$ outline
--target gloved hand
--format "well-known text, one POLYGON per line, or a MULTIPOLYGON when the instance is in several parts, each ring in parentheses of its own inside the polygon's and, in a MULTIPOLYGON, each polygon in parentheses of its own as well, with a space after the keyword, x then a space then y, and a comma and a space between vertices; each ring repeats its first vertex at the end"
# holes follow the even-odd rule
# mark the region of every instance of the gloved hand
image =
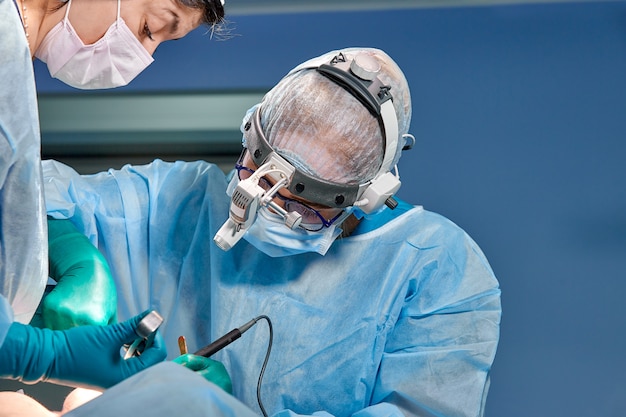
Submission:
POLYGON ((53 290, 45 296, 42 302, 41 317, 44 326, 56 330, 64 330, 72 327, 89 324, 100 325, 112 324, 117 321, 116 317, 117 297, 115 284, 106 261, 98 249, 83 234, 79 233, 73 224, 68 220, 59 220, 48 218, 49 259, 50 275, 57 283, 53 290))
POLYGON ((179 364, 180 364, 204 377, 207 380, 215 384, 230 394, 232 394, 232 382, 228 373, 222 363, 206 357, 190 354, 183 354, 172 361, 179 364))
POLYGON ((26 383, 35 383, 39 381, 49 381, 64 385, 92 388, 107 388, 140 371, 165 359, 167 354, 165 344, 161 335, 157 333, 152 345, 144 350, 142 354, 125 360, 121 355, 122 345, 131 343, 139 337, 135 332, 138 322, 150 311, 147 311, 124 322, 106 326, 81 326, 62 331, 38 328, 14 322, 10 327, 4 342, 0 348, 0 377, 20 380, 26 383))

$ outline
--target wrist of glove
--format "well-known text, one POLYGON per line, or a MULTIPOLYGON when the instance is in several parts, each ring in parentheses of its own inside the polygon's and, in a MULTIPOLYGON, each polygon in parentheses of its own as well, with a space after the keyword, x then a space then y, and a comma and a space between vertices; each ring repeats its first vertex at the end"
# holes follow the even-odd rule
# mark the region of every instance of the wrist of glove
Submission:
POLYGON ((180 364, 202 376, 202 377, 218 386, 230 394, 232 394, 232 382, 230 377, 223 364, 222 363, 206 357, 190 354, 183 354, 172 361, 179 364, 180 364))
POLYGON ((44 327, 56 330, 62 330, 83 325, 106 325, 116 322, 116 315, 117 297, 115 284, 110 272, 107 262, 98 249, 91 243, 87 237, 77 231, 74 225, 68 220, 48 219, 48 231, 49 265, 50 275, 57 283, 53 290, 43 298, 41 309, 41 320, 44 327))
POLYGON ((20 380, 27 383, 34 383, 40 381, 49 381, 64 385, 77 386, 88 388, 107 388, 148 367, 164 360, 167 354, 162 336, 157 332, 152 345, 144 350, 140 356, 124 359, 120 353, 122 346, 131 343, 138 338, 135 330, 139 322, 148 312, 147 311, 124 322, 106 326, 82 326, 62 331, 38 328, 16 322, 12 324, 0 349, 0 377, 20 380))

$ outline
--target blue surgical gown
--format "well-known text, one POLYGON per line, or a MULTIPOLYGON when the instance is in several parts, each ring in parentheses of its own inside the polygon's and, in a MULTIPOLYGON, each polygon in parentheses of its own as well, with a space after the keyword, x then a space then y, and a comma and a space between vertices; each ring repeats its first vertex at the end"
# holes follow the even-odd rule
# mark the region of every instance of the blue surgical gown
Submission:
MULTIPOLYGON (((482 416, 498 339, 501 310, 499 284, 479 247, 463 230, 442 216, 411 205, 398 215, 363 220, 357 234, 336 241, 325 256, 312 253, 271 259, 243 240, 228 252, 221 251, 211 240, 228 215, 227 181, 219 168, 206 162, 168 163, 158 160, 143 166, 130 166, 82 177, 70 168, 53 161, 43 161, 48 213, 57 218, 69 218, 105 254, 117 283, 120 320, 149 308, 155 308, 166 318, 162 327, 170 358, 178 356, 177 336, 185 335, 191 352, 260 315, 269 316, 273 326, 273 344, 260 392, 263 404, 269 415, 379 416, 384 415, 448 416, 482 416)), ((212 358, 222 361, 233 379, 234 396, 258 414, 257 383, 269 341, 269 326, 262 320, 212 358)), ((167 390, 154 395, 168 396, 167 390)))
MULTIPOLYGON (((27 324, 32 317, 43 294, 47 280, 47 233, 45 225, 45 211, 40 160, 40 138, 36 92, 32 62, 22 23, 14 2, 10 0, 0 0, 0 294, 13 309, 15 320, 27 324)), ((0 317, 0 321, 8 319, 0 317)))

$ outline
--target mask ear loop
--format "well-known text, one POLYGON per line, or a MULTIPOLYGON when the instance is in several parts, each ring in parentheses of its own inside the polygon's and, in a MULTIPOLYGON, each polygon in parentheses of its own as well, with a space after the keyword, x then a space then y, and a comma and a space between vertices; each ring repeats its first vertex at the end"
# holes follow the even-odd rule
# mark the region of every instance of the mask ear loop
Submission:
POLYGON ((121 17, 121 0, 118 0, 117 9, 117 13, 116 26, 117 26, 119 21, 121 17))
POLYGON ((70 0, 68 1, 67 2, 67 6, 63 22, 64 26, 67 26, 67 24, 69 20, 69 13, 71 5, 71 0, 70 0))
POLYGON ((333 222, 331 226, 335 226, 336 228, 340 228, 343 232, 343 228, 341 228, 341 226, 346 219, 352 214, 354 210, 353 206, 349 207, 346 207, 343 211, 339 218, 338 218, 333 222))

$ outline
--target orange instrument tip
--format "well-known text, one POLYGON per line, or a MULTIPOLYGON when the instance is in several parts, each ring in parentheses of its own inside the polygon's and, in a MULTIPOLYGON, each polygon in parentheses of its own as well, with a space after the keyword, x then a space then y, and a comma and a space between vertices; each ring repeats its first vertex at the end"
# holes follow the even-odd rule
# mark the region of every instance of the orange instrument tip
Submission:
POLYGON ((178 343, 180 351, 180 354, 183 355, 188 353, 188 350, 186 341, 185 337, 181 335, 178 339, 178 343))

